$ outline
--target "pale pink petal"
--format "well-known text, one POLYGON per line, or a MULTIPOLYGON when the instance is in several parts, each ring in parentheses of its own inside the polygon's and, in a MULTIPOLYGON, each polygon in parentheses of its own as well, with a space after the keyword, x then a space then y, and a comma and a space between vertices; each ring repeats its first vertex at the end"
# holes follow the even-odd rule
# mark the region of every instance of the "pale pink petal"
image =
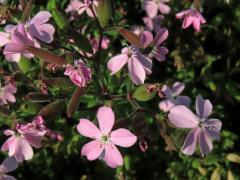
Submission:
POLYGON ((141 37, 141 42, 144 48, 146 48, 153 40, 153 36, 151 32, 147 31, 143 31, 141 34, 140 39, 141 37))
POLYGON ((159 106, 160 110, 165 111, 163 112, 168 112, 170 109, 176 105, 174 100, 166 99, 168 100, 164 100, 159 103, 159 106))
POLYGON ((173 96, 177 96, 181 94, 181 93, 184 89, 185 88, 185 84, 184 83, 176 82, 175 82, 172 87, 172 90, 173 96))
POLYGON ((112 168, 117 168, 115 167, 121 166, 123 165, 123 161, 122 156, 119 151, 114 144, 107 144, 105 147, 105 155, 104 159, 107 165, 112 168))
POLYGON ((151 59, 145 56, 140 53, 138 53, 137 56, 137 58, 142 65, 146 73, 146 74, 150 75, 152 72, 152 65, 153 67, 152 60, 151 59))
POLYGON ((41 11, 38 13, 31 19, 30 24, 34 24, 36 26, 46 23, 52 16, 50 12, 46 11, 41 11))
POLYGON ((103 147, 105 146, 101 145, 101 143, 97 140, 93 140, 95 141, 92 141, 84 145, 81 150, 81 155, 83 156, 87 156, 87 159, 91 161, 97 159, 102 153, 104 148, 103 147))
POLYGON ((168 117, 171 123, 177 127, 180 128, 194 128, 198 126, 199 122, 199 120, 197 116, 190 111, 187 107, 180 105, 179 105, 170 109, 170 114, 169 112, 168 117))
POLYGON ((5 174, 0 174, 0 180, 15 180, 17 179, 12 176, 5 174))
MULTIPOLYGON (((25 140, 23 139, 22 138, 20 142, 19 140, 20 145, 19 143, 20 147, 19 152, 15 152, 21 154, 23 156, 24 160, 28 160, 32 159, 33 155, 33 150, 29 143, 25 140)), ((16 158, 17 153, 15 156, 16 158)), ((16 160, 18 161, 17 157, 16 160)), ((19 162, 21 162, 20 160, 19 162)))
POLYGON ((158 7, 160 12, 163 14, 169 14, 171 9, 170 8, 169 6, 163 3, 159 3, 158 7))
POLYGON ((200 128, 196 128, 192 130, 191 129, 191 133, 190 131, 186 138, 183 146, 181 149, 182 152, 187 155, 192 155, 195 151, 196 145, 199 138, 199 133, 200 135, 201 130, 200 128))
POLYGON ((8 138, 4 143, 1 148, 1 151, 9 151, 9 155, 12 156, 14 152, 13 153, 14 149, 14 148, 16 144, 16 139, 13 135, 12 137, 8 138), (11 154, 10 152, 11 150, 11 154))
POLYGON ((172 97, 172 90, 166 85, 165 84, 162 88, 162 90, 167 98, 171 99, 172 97))
POLYGON ((119 54, 121 55, 117 55, 113 57, 108 61, 107 66, 110 71, 111 71, 111 75, 116 73, 127 63, 128 59, 128 58, 127 54, 119 54))
POLYGON ((8 61, 13 62, 19 63, 17 62, 19 62, 21 58, 21 54, 20 53, 12 54, 6 54, 4 50, 5 57, 8 61))
POLYGON ((40 148, 41 147, 41 143, 43 139, 43 136, 39 136, 38 134, 28 133, 27 133, 23 135, 25 140, 34 147, 36 148, 40 148))
POLYGON ((145 10, 147 14, 150 18, 153 18, 157 16, 158 8, 157 4, 153 1, 151 1, 145 0, 144 7, 145 10))
POLYGON ((44 42, 49 43, 53 41, 53 37, 55 30, 55 28, 50 24, 41 24, 43 25, 34 26, 30 26, 30 31, 33 35, 35 37, 44 42))
POLYGON ((17 170, 18 164, 18 163, 15 159, 14 157, 8 157, 6 158, 5 158, 3 162, 0 166, 0 174, 3 173, 4 173, 4 174, 15 170, 16 168, 17 170))
POLYGON ((94 16, 90 8, 86 8, 86 12, 89 17, 94 17, 94 16))
POLYGON ((132 81, 137 85, 143 84, 145 80, 146 76, 146 74, 145 70, 143 66, 139 61, 137 58, 133 57, 128 61, 128 68, 132 81))
POLYGON ((198 95, 196 99, 196 109, 197 115, 201 118, 207 118, 212 112, 212 105, 210 101, 207 98, 205 101, 201 95, 198 95))
POLYGON ((145 25, 146 30, 151 31, 154 29, 154 23, 152 19, 148 17, 143 17, 143 21, 145 25))
POLYGON ((182 11, 176 14, 176 18, 178 19, 182 19, 189 11, 190 10, 184 10, 186 11, 182 11))
POLYGON ((7 129, 9 130, 5 130, 4 133, 4 135, 9 136, 11 136, 15 134, 15 132, 11 130, 7 129))
POLYGON ((176 100, 176 104, 179 105, 183 105, 188 107, 190 105, 191 101, 191 99, 187 96, 178 96, 176 100))
POLYGON ((222 122, 220 120, 216 119, 207 119, 204 123, 204 127, 209 135, 210 135, 211 138, 218 140, 220 139, 220 131, 222 126, 222 122))
POLYGON ((10 36, 9 33, 1 32, 0 33, 0 47, 4 46, 5 45, 10 42, 10 38, 9 40, 10 36))
POLYGON ((157 33, 157 34, 154 40, 156 45, 157 46, 163 43, 167 38, 169 34, 167 29, 165 28, 161 28, 157 33))
POLYGON ((111 108, 106 106, 101 106, 103 107, 100 107, 97 113, 97 117, 99 124, 100 129, 102 133, 109 133, 112 129, 115 119, 115 117, 114 113, 111 108))
POLYGON ((116 130, 115 130, 111 132, 111 139, 114 144, 120 146, 125 147, 129 147, 135 144, 137 140, 137 138, 133 133, 132 134, 129 130, 121 128, 116 130))
POLYGON ((86 119, 80 119, 79 122, 78 126, 77 124, 77 129, 80 134, 87 137, 94 139, 96 139, 100 137, 101 135, 101 133, 99 129, 90 121, 86 119))
POLYGON ((170 53, 169 52, 169 51, 166 47, 162 46, 158 46, 160 47, 157 47, 157 50, 155 54, 154 53, 154 57, 160 62, 162 62, 166 61, 166 54, 170 53))
POLYGON ((212 148, 213 148, 211 140, 206 131, 204 129, 202 130, 201 130, 199 138, 199 144, 201 153, 203 157, 211 152, 212 148))
POLYGON ((194 18, 193 22, 193 26, 196 31, 199 32, 201 31, 201 26, 200 21, 201 20, 194 18))
POLYGON ((6 25, 5 28, 4 28, 7 33, 10 33, 18 26, 10 24, 8 25, 6 25))
POLYGON ((193 22, 194 18, 190 16, 186 16, 184 19, 182 26, 183 29, 185 29, 189 27, 193 22))

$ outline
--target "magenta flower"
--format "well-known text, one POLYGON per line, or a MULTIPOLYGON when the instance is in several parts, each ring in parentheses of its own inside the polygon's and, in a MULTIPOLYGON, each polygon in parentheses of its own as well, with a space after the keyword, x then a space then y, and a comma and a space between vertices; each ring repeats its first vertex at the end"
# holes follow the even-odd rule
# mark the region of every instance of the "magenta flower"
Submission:
POLYGON ((115 74, 116 73, 121 69, 123 68, 123 67, 126 63, 128 64, 128 68, 132 81, 137 85, 143 84, 145 80, 146 76, 146 74, 151 74, 152 65, 152 61, 144 55, 142 54, 138 48, 131 46, 129 47, 123 48, 121 54, 113 57, 109 60, 107 66, 110 71, 111 71, 111 75, 115 74))
POLYGON ((190 9, 186 10, 176 14, 176 18, 179 19, 180 19, 184 18, 182 26, 183 29, 185 29, 192 25, 193 25, 194 29, 199 32, 201 31, 201 24, 205 24, 206 22, 205 18, 204 18, 198 10, 194 9, 190 9))
POLYGON ((137 137, 128 130, 122 128, 112 131, 115 119, 115 116, 111 108, 103 106, 99 108, 97 115, 99 125, 100 129, 99 129, 90 121, 86 119, 81 119, 77 127, 78 132, 82 135, 90 138, 94 140, 84 145, 81 151, 82 156, 86 156, 88 160, 92 161, 98 158, 102 157, 103 159, 109 167, 115 168, 122 165, 123 161, 122 156, 115 145, 123 147, 129 147, 135 144, 137 137))
POLYGON ((32 36, 33 37, 46 43, 50 43, 53 41, 53 37, 55 30, 55 29, 52 25, 47 23, 52 16, 48 11, 41 11, 35 15, 32 19, 27 22, 26 23, 26 28, 27 28, 29 32, 32 36))
POLYGON ((3 52, 5 56, 9 61, 12 61, 19 62, 22 54, 24 56, 27 58, 29 58, 33 57, 33 55, 27 51, 27 47, 30 46, 34 46, 33 38, 32 38, 30 34, 26 32, 24 25, 21 22, 13 31, 11 34, 11 41, 7 44, 6 45, 3 52))
POLYGON ((0 104, 3 103, 3 104, 7 104, 9 102, 14 103, 16 100, 15 96, 12 94, 15 94, 17 92, 17 88, 11 84, 8 84, 3 87, 1 88, 0 86, 0 104))
POLYGON ((11 172, 18 168, 18 164, 19 165, 17 161, 16 161, 14 157, 7 157, 7 159, 6 157, 0 166, 0 180, 17 180, 14 177, 6 174, 7 173, 11 172))
POLYGON ((181 92, 184 90, 185 86, 184 84, 179 82, 175 82, 172 87, 173 88, 170 88, 166 85, 163 86, 162 90, 165 95, 166 99, 162 101, 159 103, 159 107, 162 111, 167 112, 172 108, 178 105, 180 105, 189 106, 189 105, 191 101, 189 97, 187 96, 180 96, 181 92))
POLYGON ((13 130, 5 130, 4 133, 6 136, 10 136, 2 146, 1 149, 3 151, 8 151, 9 156, 14 156, 15 158, 18 162, 22 162, 24 160, 28 160, 32 159, 33 155, 33 150, 31 146, 35 147, 36 148, 40 148, 41 146, 41 142, 46 132, 47 131, 43 129, 39 129, 40 125, 41 127, 42 125, 39 120, 42 117, 37 117, 32 123, 24 124, 17 124, 16 131, 15 133, 13 130))
POLYGON ((204 156, 211 152, 212 148, 212 141, 210 140, 214 139, 219 140, 221 136, 219 136, 222 124, 220 120, 211 118, 209 118, 212 112, 212 105, 210 101, 208 100, 204 100, 201 95, 198 95, 196 99, 196 110, 197 116, 190 111, 187 107, 180 105, 176 106, 170 110, 170 112, 168 116, 169 119, 172 124, 179 128, 187 128, 192 129, 189 133, 186 138, 183 146, 181 149, 182 152, 187 155, 191 155, 195 152, 195 148, 198 141, 199 145, 202 156, 204 156))
POLYGON ((156 17, 158 13, 158 9, 162 14, 169 14, 171 9, 170 8, 169 6, 164 3, 166 3, 170 1, 168 0, 144 0, 143 7, 143 8, 146 12, 149 17, 152 18, 156 17))
POLYGON ((66 70, 65 70, 64 74, 69 76, 71 81, 76 85, 80 87, 86 87, 87 85, 91 80, 92 75, 91 72, 90 68, 87 67, 85 63, 81 60, 78 60, 74 62, 74 65, 69 64, 66 66, 66 70))

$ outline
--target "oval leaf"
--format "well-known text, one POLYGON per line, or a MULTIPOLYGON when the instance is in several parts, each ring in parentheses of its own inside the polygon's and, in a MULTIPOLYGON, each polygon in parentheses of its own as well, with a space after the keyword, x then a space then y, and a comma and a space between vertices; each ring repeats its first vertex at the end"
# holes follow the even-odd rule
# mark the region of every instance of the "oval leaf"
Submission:
POLYGON ((220 167, 216 167, 218 168, 214 168, 216 169, 212 172, 210 180, 221 180, 221 178, 220 167))
POLYGON ((45 118, 49 117, 53 117, 57 115, 57 114, 61 112, 61 111, 64 106, 62 105, 63 103, 63 101, 58 101, 54 102, 42 108, 38 114, 39 115, 45 118))
POLYGON ((83 88, 77 87, 73 94, 71 98, 70 103, 67 110, 67 115, 70 119, 74 113, 77 109, 80 101, 80 97, 84 94, 85 90, 85 88, 83 88))
POLYGON ((133 94, 133 96, 136 100, 141 101, 148 101, 152 99, 156 94, 156 92, 147 92, 147 87, 151 84, 146 84, 139 86, 135 91, 133 94))
POLYGON ((52 63, 60 65, 66 65, 67 63, 67 61, 63 58, 54 54, 40 49, 30 46, 26 48, 28 49, 27 50, 36 56, 43 59, 45 61, 49 63, 52 63))
POLYGON ((49 102, 51 100, 51 96, 47 94, 45 94, 39 93, 31 92, 27 94, 26 98, 31 102, 49 102))
POLYGON ((112 15, 112 9, 111 0, 102 0, 98 3, 97 7, 95 7, 98 19, 102 28, 108 25, 110 19, 112 15))
POLYGON ((229 153, 226 158, 228 161, 235 163, 240 163, 240 156, 236 154, 232 153, 229 153))
POLYGON ((142 45, 140 37, 135 34, 132 32, 124 28, 119 28, 119 33, 130 43, 134 45, 139 48, 143 48, 143 45, 142 45))
POLYGON ((234 180, 235 179, 233 174, 231 170, 228 170, 227 176, 227 180, 234 180))

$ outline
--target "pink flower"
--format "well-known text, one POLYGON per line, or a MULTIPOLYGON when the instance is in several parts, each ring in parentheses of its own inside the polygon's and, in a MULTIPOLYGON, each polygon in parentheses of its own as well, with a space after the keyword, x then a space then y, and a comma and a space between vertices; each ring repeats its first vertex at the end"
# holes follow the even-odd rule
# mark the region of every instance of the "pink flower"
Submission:
POLYGON ((168 117, 171 123, 177 127, 180 128, 187 128, 192 129, 189 133, 186 138, 183 146, 181 149, 182 152, 187 155, 191 155, 195 152, 195 148, 198 141, 199 145, 202 156, 204 156, 208 154, 213 149, 211 140, 214 139, 219 140, 220 138, 219 134, 221 129, 222 124, 220 120, 211 118, 207 118, 211 115, 212 111, 212 105, 210 101, 208 100, 204 100, 201 95, 198 95, 196 99, 196 110, 197 116, 190 111, 187 107, 180 105, 177 106, 171 109, 169 114, 168 117))
POLYGON ((170 8, 169 6, 164 3, 166 3, 170 1, 168 0, 144 0, 143 7, 143 8, 146 12, 149 17, 152 18, 156 17, 158 12, 158 10, 163 14, 169 14, 171 9, 170 8))
POLYGON ((113 57, 109 60, 107 65, 109 70, 111 71, 111 75, 115 74, 116 73, 121 69, 123 68, 123 67, 126 63, 128 64, 128 68, 132 81, 137 85, 143 84, 145 80, 146 76, 146 74, 151 74, 152 65, 152 61, 141 53, 138 48, 131 46, 129 47, 123 48, 121 54, 113 57))
POLYGON ((18 163, 15 159, 14 157, 7 157, 7 159, 6 157, 0 166, 0 180, 17 180, 14 177, 6 174, 7 173, 11 172, 18 168, 18 163))
MULTIPOLYGON (((103 37, 101 47, 103 49, 107 49, 109 47, 110 39, 106 38, 108 37, 103 37)), ((91 41, 91 45, 92 43, 94 53, 96 53, 96 52, 98 49, 99 43, 99 39, 93 38, 91 41)))
POLYGON ((98 3, 97 2, 97 1, 92 2, 92 0, 84 0, 83 4, 81 1, 77 0, 71 0, 69 5, 68 6, 65 10, 65 12, 68 12, 66 13, 77 11, 79 15, 83 14, 85 11, 89 17, 93 17, 93 14, 89 6, 91 6, 93 2, 96 7, 98 3))
POLYGON ((192 25, 193 25, 194 29, 199 32, 202 30, 200 28, 201 24, 205 24, 206 22, 206 21, 199 11, 195 9, 189 9, 187 10, 186 10, 176 14, 176 18, 179 19, 180 19, 184 18, 182 26, 183 29, 185 29, 192 25))
POLYGON ((0 32, 0 47, 4 46, 10 42, 10 34, 5 32, 0 32))
POLYGON ((187 96, 180 96, 181 92, 184 90, 185 86, 184 84, 179 82, 175 82, 172 87, 172 89, 170 88, 166 85, 163 86, 162 90, 166 97, 166 100, 161 101, 159 104, 159 108, 165 112, 167 112, 172 108, 178 105, 180 105, 189 106, 189 105, 191 101, 189 97, 187 96))
POLYGON ((144 48, 148 47, 151 44, 155 45, 154 46, 154 48, 152 52, 152 56, 154 56, 158 61, 162 62, 166 60, 166 53, 167 55, 169 51, 168 50, 165 46, 162 46, 162 43, 167 39, 168 35, 168 30, 165 28, 160 28, 157 33, 155 38, 153 40, 153 36, 151 32, 147 31, 143 31, 140 36, 141 40, 141 44, 142 43, 144 48))
POLYGON ((78 60, 74 62, 74 65, 69 64, 66 66, 66 70, 65 70, 64 74, 69 76, 71 81, 76 85, 80 87, 86 87, 89 82, 91 81, 91 77, 92 77, 90 68, 87 67, 85 63, 81 60, 78 60))
POLYGON ((27 22, 26 23, 26 27, 31 35, 35 38, 42 41, 46 43, 50 43, 53 41, 53 37, 55 30, 55 29, 52 25, 47 23, 52 16, 48 11, 41 11, 35 15, 32 19, 27 22))
POLYGON ((94 140, 84 145, 81 151, 82 156, 86 156, 88 160, 93 161, 101 156, 106 163, 109 167, 114 168, 123 164, 123 160, 120 153, 115 145, 125 147, 129 147, 135 144, 136 140, 137 140, 136 136, 126 129, 122 128, 112 131, 112 129, 115 120, 115 116, 111 108, 103 106, 99 108, 97 115, 99 125, 100 129, 99 129, 90 121, 86 119, 81 119, 77 127, 78 132, 82 135, 94 140))
POLYGON ((161 29, 161 25, 160 25, 164 18, 164 16, 163 15, 159 15, 153 18, 145 17, 143 17, 143 21, 145 25, 145 29, 148 31, 153 31, 157 32, 161 29))
POLYGON ((41 117, 37 117, 32 123, 24 124, 17 124, 16 131, 17 132, 15 132, 11 130, 5 130, 4 133, 6 136, 10 136, 12 137, 8 138, 1 148, 2 151, 8 151, 9 156, 14 156, 15 158, 18 162, 22 162, 24 160, 28 160, 32 159, 33 155, 33 150, 31 146, 35 147, 36 148, 40 148, 41 146, 41 142, 46 132, 47 131, 38 127, 43 124, 38 121, 42 119, 41 117))
POLYGON ((11 84, 9 84, 5 85, 2 89, 0 86, 0 104, 3 103, 3 104, 7 104, 7 102, 9 102, 14 103, 16 100, 15 96, 12 94, 15 94, 17 92, 17 88, 11 84))
POLYGON ((4 54, 6 58, 7 59, 11 61, 19 62, 22 54, 24 56, 27 58, 29 58, 33 57, 33 55, 27 51, 27 47, 30 46, 34 46, 33 38, 32 38, 30 34, 26 32, 24 25, 21 23, 12 31, 11 36, 11 41, 7 44, 6 45, 4 49, 4 54))

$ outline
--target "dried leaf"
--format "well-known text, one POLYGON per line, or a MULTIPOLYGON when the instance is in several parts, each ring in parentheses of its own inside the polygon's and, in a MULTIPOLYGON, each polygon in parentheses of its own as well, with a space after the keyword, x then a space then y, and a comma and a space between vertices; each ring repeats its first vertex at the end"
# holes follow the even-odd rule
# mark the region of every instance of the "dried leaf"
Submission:
POLYGON ((227 180, 234 180, 235 178, 231 170, 228 170, 227 176, 227 180))
POLYGON ((235 163, 240 163, 240 156, 236 154, 232 153, 229 153, 226 158, 228 161, 235 163))
POLYGON ((220 167, 216 167, 218 168, 215 168, 211 175, 211 176, 210 180, 221 180, 221 176, 220 167))
POLYGON ((32 0, 29 0, 27 3, 27 4, 24 10, 22 18, 22 22, 25 22, 29 19, 32 8, 32 0))
POLYGON ((38 114, 38 115, 42 115, 41 116, 46 118, 47 117, 53 117, 59 113, 60 113, 62 109, 64 106, 62 105, 64 101, 58 101, 54 102, 42 108, 38 114))
POLYGON ((83 88, 77 87, 73 94, 71 98, 70 103, 67 110, 67 115, 70 119, 71 118, 73 114, 76 110, 78 107, 80 101, 80 97, 84 94, 86 88, 83 88))
POLYGON ((36 56, 43 59, 45 61, 49 63, 52 63, 60 65, 66 65, 67 63, 67 61, 63 58, 54 54, 40 49, 30 46, 26 48, 28 49, 27 50, 36 56))
POLYGON ((27 94, 26 98, 31 102, 49 102, 51 100, 51 96, 47 94, 38 93, 34 92, 31 92, 27 94))
POLYGON ((143 48, 143 45, 141 43, 140 37, 135 34, 132 32, 124 28, 119 28, 119 33, 130 43, 134 45, 139 48, 143 48))

